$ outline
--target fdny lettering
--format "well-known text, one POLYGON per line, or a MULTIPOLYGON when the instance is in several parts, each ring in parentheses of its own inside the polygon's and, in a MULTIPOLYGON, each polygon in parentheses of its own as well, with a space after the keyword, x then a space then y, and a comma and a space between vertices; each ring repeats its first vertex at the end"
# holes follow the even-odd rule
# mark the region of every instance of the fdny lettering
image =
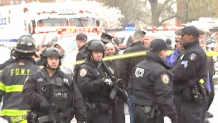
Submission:
POLYGON ((16 76, 25 75, 29 75, 30 71, 30 69, 27 69, 23 68, 21 69, 17 68, 15 69, 11 69, 11 73, 10 71, 11 75, 12 76, 16 76))
POLYGON ((54 92, 54 97, 61 98, 67 98, 67 93, 59 93, 61 92, 58 93, 54 92))

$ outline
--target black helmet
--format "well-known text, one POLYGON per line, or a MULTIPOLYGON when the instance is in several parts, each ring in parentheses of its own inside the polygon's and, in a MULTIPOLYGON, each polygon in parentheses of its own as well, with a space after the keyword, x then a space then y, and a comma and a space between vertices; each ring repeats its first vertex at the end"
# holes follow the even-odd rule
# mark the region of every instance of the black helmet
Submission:
POLYGON ((106 50, 104 44, 99 40, 94 40, 90 41, 90 43, 88 45, 88 50, 94 51, 95 50, 100 50, 105 51, 106 50))
POLYGON ((60 67, 61 63, 61 60, 63 56, 60 51, 56 48, 54 47, 49 47, 45 49, 44 49, 41 55, 41 57, 42 63, 45 67, 47 63, 47 57, 50 56, 54 56, 59 57, 60 62, 59 65, 60 67))
POLYGON ((87 51, 86 49, 87 53, 87 58, 89 59, 91 56, 92 51, 99 50, 101 50, 103 53, 104 54, 105 49, 106 51, 104 44, 99 40, 91 40, 91 41, 87 43, 87 51))
POLYGON ((17 52, 22 53, 26 53, 30 54, 31 53, 35 53, 37 50, 35 46, 35 41, 31 36, 25 35, 23 36, 22 36, 18 39, 16 47, 13 49, 17 52))

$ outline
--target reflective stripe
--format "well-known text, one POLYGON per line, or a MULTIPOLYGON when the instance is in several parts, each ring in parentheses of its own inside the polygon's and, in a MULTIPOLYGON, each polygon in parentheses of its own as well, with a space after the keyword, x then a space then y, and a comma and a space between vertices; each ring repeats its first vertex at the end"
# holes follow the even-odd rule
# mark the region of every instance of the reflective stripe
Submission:
POLYGON ((0 80, 0 90, 5 92, 5 86, 0 80))
POLYGON ((0 90, 6 92, 6 93, 13 92, 22 92, 23 88, 23 85, 17 85, 5 86, 0 80, 0 90))
POLYGON ((17 122, 20 123, 27 123, 27 120, 22 120, 24 121, 17 122))
POLYGON ((24 85, 12 85, 10 86, 5 86, 6 88, 5 92, 7 93, 12 92, 22 92, 23 88, 24 85))
POLYGON ((9 117, 18 115, 27 114, 27 112, 30 110, 23 110, 9 109, 3 109, 1 112, 1 116, 9 116, 9 117))

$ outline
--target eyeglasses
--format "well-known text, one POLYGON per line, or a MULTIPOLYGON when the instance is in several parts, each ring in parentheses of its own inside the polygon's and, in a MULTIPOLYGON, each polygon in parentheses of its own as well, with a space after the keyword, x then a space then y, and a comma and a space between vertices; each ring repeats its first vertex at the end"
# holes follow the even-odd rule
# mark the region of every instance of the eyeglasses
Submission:
POLYGON ((175 39, 175 42, 180 42, 182 40, 180 39, 175 39))

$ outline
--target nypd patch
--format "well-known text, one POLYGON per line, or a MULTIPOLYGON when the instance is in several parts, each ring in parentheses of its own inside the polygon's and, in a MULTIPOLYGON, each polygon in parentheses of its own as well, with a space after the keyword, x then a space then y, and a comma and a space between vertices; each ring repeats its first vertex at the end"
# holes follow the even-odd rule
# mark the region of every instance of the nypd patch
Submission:
POLYGON ((135 71, 135 75, 137 78, 142 77, 143 77, 144 73, 144 69, 137 67, 135 71))
POLYGON ((80 77, 85 77, 88 71, 89 70, 85 68, 81 68, 83 69, 80 69, 79 73, 80 77))
POLYGON ((168 85, 169 81, 169 75, 167 74, 161 74, 161 79, 164 85, 168 85))
POLYGON ((195 53, 191 53, 189 56, 190 61, 191 60, 195 60, 196 58, 196 54, 195 53))

